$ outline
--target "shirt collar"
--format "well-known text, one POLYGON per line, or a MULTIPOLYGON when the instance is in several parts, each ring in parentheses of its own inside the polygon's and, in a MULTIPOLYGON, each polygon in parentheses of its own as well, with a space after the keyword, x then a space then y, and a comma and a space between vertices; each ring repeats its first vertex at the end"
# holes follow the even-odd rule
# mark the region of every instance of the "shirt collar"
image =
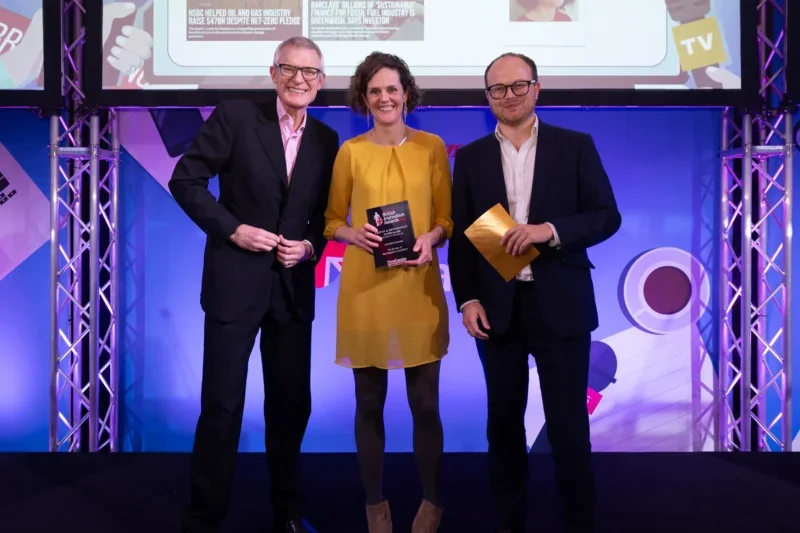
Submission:
MULTIPOLYGON (((534 121, 531 128, 531 139, 536 140, 538 131, 538 115, 534 115, 534 121)), ((500 131, 499 126, 499 122, 495 129, 495 135, 498 140, 502 142, 507 140, 500 131)))
MULTIPOLYGON (((289 126, 289 130, 293 128, 293 119, 288 113, 281 101, 280 98, 276 98, 277 106, 277 112, 280 123, 285 123, 289 126)), ((298 132, 302 132, 305 127, 307 122, 308 114, 307 109, 303 116, 302 122, 297 130, 298 132)))

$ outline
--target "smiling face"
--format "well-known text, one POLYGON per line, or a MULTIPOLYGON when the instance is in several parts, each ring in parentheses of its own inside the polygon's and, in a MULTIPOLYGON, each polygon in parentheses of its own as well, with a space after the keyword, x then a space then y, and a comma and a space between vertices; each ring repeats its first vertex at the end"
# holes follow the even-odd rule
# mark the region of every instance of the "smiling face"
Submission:
POLYGON ((385 67, 377 71, 367 84, 366 97, 366 104, 376 123, 387 125, 391 125, 403 120, 403 110, 407 99, 407 95, 402 86, 399 74, 396 70, 385 67))
POLYGON ((497 85, 514 85, 507 89, 504 97, 496 99, 489 94, 487 96, 491 110, 499 122, 512 126, 523 124, 532 117, 535 111, 535 105, 539 89, 539 83, 529 84, 533 77, 532 69, 525 61, 517 57, 510 56, 498 59, 492 66, 487 74, 487 87, 491 88, 497 85), (518 97, 514 92, 523 93, 527 88, 527 94, 518 97))
POLYGON ((324 81, 325 76, 322 72, 322 60, 314 49, 294 46, 287 46, 280 51, 277 62, 278 66, 271 66, 270 71, 271 77, 276 86, 278 96, 285 107, 298 110, 307 108, 315 98, 324 81))

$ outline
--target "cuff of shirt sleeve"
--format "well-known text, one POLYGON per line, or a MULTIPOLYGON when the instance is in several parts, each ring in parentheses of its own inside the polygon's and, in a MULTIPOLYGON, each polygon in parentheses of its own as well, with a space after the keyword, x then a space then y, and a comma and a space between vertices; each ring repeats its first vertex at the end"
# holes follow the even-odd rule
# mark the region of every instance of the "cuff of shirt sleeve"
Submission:
POLYGON ((470 300, 462 304, 459 309, 460 312, 463 312, 464 307, 470 303, 477 302, 479 302, 479 300, 475 299, 471 300, 470 300))
POLYGON ((553 234, 553 238, 548 242, 549 246, 561 248, 561 242, 557 231, 554 225, 548 222, 544 223, 549 226, 553 234))
POLYGON ((316 257, 315 252, 313 244, 310 241, 306 240, 301 241, 306 244, 307 244, 310 249, 310 251, 309 255, 307 259, 312 260, 316 257))

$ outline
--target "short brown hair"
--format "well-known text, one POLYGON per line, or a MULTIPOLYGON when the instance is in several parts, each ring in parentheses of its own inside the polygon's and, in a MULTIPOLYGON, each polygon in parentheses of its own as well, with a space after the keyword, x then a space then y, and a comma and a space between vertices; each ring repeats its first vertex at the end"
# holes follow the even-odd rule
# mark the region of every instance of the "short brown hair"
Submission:
POLYGON ((349 90, 350 106, 352 110, 363 115, 367 114, 366 96, 368 83, 377 72, 383 68, 388 68, 397 72, 403 91, 407 94, 406 108, 407 112, 412 112, 419 104, 422 96, 421 91, 416 84, 415 79, 406 63, 399 56, 380 52, 373 52, 359 64, 353 76, 351 76, 349 90))
POLYGON ((538 81, 538 71, 537 66, 533 59, 521 53, 508 52, 502 54, 490 62, 486 68, 484 74, 485 87, 488 89, 488 74, 492 66, 499 60, 508 57, 515 57, 525 62, 531 69, 531 81, 538 81))

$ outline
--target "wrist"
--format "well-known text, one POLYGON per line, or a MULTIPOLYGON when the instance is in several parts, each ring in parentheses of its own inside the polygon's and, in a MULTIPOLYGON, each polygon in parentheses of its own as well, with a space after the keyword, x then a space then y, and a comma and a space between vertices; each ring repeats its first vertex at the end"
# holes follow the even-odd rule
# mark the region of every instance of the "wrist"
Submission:
POLYGON ((347 225, 345 235, 345 241, 349 244, 353 245, 356 244, 356 239, 359 232, 354 228, 347 225))
POLYGON ((429 232, 424 235, 428 240, 432 248, 436 246, 440 241, 442 237, 442 227, 436 226, 433 230, 429 232))
POLYGON ((313 251, 312 247, 309 243, 304 241, 302 244, 303 244, 304 251, 304 255, 303 259, 304 261, 310 259, 313 255, 313 251))
POLYGON ((237 226, 233 233, 228 236, 228 239, 232 241, 235 241, 235 239, 240 230, 243 226, 244 225, 240 225, 238 226, 237 226))
POLYGON ((336 241, 341 242, 345 244, 353 244, 353 231, 351 227, 347 225, 342 225, 334 231, 333 237, 336 241))

